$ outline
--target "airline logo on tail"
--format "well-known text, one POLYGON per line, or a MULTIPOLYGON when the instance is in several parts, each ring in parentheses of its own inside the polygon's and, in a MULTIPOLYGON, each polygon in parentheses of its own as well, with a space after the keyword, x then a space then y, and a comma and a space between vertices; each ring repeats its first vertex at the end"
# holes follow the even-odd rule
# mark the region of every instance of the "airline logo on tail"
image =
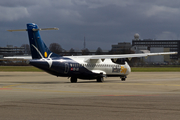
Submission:
POLYGON ((44 57, 47 58, 47 52, 44 52, 44 57))

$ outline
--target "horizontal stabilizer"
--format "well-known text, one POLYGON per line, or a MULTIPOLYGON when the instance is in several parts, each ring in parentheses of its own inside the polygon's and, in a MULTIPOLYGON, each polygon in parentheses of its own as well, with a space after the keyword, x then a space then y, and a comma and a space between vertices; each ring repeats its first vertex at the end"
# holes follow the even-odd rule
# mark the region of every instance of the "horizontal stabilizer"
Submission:
POLYGON ((6 30, 10 32, 21 31, 27 31, 27 29, 17 29, 15 30, 6 30))
POLYGON ((53 28, 40 28, 40 30, 58 30, 60 29, 55 27, 53 28))
POLYGON ((33 58, 30 56, 10 56, 8 57, 4 57, 4 59, 18 59, 31 60, 33 58))
POLYGON ((45 28, 33 29, 31 30, 35 31, 48 30, 58 30, 60 29, 55 27, 53 28, 45 28))
MULTIPOLYGON (((55 27, 53 28, 42 28, 36 29, 32 29, 32 31, 36 31, 47 30, 58 30, 60 29, 55 27)), ((10 32, 23 31, 27 31, 27 29, 17 29, 15 30, 6 30, 10 32)))

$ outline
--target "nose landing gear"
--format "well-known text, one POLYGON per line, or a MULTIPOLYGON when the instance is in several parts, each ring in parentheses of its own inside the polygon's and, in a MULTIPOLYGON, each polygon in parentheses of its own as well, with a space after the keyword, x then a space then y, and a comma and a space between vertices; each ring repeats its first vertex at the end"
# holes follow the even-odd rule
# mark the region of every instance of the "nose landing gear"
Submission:
POLYGON ((120 77, 121 81, 125 81, 127 77, 126 76, 122 76, 120 77))

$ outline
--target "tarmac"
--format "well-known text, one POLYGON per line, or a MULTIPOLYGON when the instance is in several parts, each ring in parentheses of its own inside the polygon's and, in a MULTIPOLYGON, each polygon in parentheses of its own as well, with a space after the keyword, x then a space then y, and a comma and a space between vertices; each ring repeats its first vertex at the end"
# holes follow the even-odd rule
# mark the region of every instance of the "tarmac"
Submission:
POLYGON ((70 80, 67 78, 52 76, 44 72, 0 72, 0 120, 30 120, 34 119, 43 120, 86 120, 134 120, 176 120, 180 119, 180 72, 132 72, 125 81, 121 81, 118 77, 111 78, 111 77, 105 79, 104 83, 97 83, 96 80, 80 80, 76 83, 70 83, 70 80))

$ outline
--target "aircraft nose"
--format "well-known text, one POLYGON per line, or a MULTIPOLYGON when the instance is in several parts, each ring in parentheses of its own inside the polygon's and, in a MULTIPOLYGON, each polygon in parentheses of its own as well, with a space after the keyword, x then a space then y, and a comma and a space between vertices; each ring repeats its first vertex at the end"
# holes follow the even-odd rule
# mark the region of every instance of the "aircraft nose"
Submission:
POLYGON ((127 73, 127 75, 131 73, 131 69, 127 62, 125 62, 125 68, 127 68, 126 75, 127 73))

